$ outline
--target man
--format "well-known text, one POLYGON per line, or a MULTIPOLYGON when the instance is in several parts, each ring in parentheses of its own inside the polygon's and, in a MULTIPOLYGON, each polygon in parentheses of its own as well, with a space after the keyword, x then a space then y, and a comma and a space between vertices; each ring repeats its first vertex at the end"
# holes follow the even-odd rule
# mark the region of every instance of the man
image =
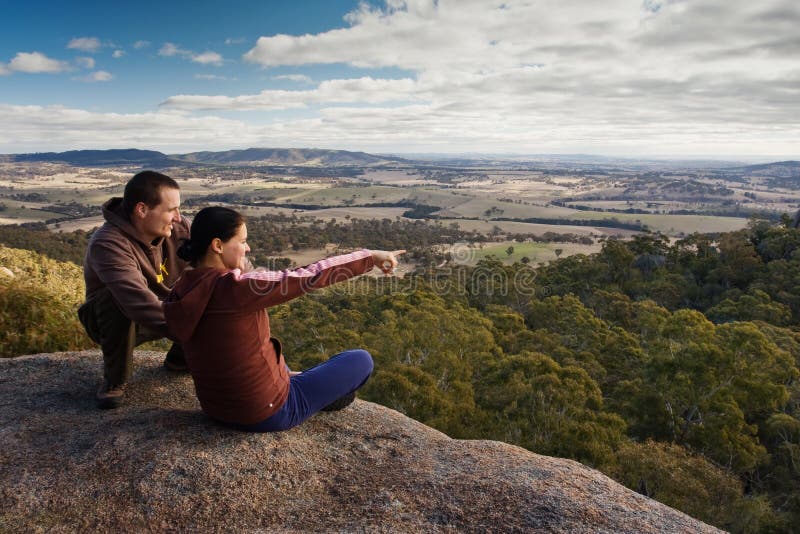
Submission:
MULTIPOLYGON (((104 224, 92 235, 84 262, 84 276, 86 284, 86 301, 77 312, 89 336, 100 345, 103 354, 104 378, 96 396, 99 408, 116 408, 123 402, 125 385, 131 374, 133 347, 142 343, 168 336, 161 303, 187 264, 178 258, 176 252, 181 240, 189 237, 188 223, 179 214, 180 193, 178 184, 171 177, 152 171, 144 171, 135 175, 126 185, 123 198, 114 197, 103 205, 104 224)), ((186 371, 186 365, 180 344, 172 344, 163 366, 172 371, 186 371)))

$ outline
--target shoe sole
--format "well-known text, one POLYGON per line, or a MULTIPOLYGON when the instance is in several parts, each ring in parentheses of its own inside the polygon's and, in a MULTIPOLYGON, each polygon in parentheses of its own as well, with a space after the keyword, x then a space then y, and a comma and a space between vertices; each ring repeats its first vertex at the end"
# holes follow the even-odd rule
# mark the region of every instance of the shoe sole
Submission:
POLYGON ((355 391, 342 397, 330 404, 323 408, 322 411, 328 412, 341 410, 345 408, 354 402, 356 396, 355 391))
POLYGON ((171 362, 164 360, 163 366, 166 370, 171 372, 180 373, 189 372, 188 367, 184 364, 179 364, 171 362))
POLYGON ((123 401, 123 397, 116 397, 112 398, 96 398, 97 407, 101 409, 114 409, 118 408, 122 405, 123 401))

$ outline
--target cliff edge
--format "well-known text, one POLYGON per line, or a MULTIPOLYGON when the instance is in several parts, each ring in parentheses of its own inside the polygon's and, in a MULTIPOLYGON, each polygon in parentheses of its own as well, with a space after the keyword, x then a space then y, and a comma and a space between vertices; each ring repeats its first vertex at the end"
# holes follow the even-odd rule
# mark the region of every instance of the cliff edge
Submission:
POLYGON ((638 532, 719 532, 712 527, 629 490, 596 471, 569 460, 541 456, 518 447, 494 441, 456 440, 390 409, 360 400, 341 412, 319 414, 298 428, 279 434, 246 434, 216 425, 200 412, 190 377, 172 375, 161 369, 162 353, 137 352, 125 408, 101 412, 94 407, 94 393, 99 379, 101 355, 97 350, 74 353, 41 354, 0 361, 0 531, 69 531, 80 530, 165 531, 297 531, 638 532))

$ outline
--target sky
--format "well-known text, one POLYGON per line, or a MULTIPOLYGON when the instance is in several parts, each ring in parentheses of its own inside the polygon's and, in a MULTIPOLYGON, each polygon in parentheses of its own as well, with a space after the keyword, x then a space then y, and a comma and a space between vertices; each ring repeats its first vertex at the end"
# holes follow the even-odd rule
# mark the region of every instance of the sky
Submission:
POLYGON ((263 147, 330 148, 378 153, 589 154, 624 157, 719 158, 744 160, 800 158, 800 3, 795 0, 374 0, 366 2, 338 0, 184 1, 0 1, 0 153, 12 153, 137 147, 171 153, 263 147))

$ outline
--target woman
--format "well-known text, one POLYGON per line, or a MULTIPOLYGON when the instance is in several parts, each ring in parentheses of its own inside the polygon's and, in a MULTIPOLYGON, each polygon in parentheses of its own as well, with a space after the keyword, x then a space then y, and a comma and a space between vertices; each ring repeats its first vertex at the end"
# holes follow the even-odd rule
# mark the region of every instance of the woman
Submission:
POLYGON ((190 237, 178 250, 178 254, 195 268, 185 271, 166 300, 164 306, 167 325, 172 335, 183 344, 187 364, 194 380, 196 392, 205 413, 214 419, 244 430, 264 432, 287 430, 327 407, 334 408, 348 404, 372 372, 372 359, 365 350, 351 350, 338 354, 318 366, 300 373, 292 373, 286 365, 278 340, 270 337, 269 320, 264 308, 286 302, 307 292, 369 271, 377 264, 386 275, 392 272, 402 251, 393 252, 361 250, 350 254, 329 258, 299 269, 278 272, 258 270, 246 272, 247 232, 244 218, 234 210, 222 207, 209 207, 200 211, 193 220, 190 237))

